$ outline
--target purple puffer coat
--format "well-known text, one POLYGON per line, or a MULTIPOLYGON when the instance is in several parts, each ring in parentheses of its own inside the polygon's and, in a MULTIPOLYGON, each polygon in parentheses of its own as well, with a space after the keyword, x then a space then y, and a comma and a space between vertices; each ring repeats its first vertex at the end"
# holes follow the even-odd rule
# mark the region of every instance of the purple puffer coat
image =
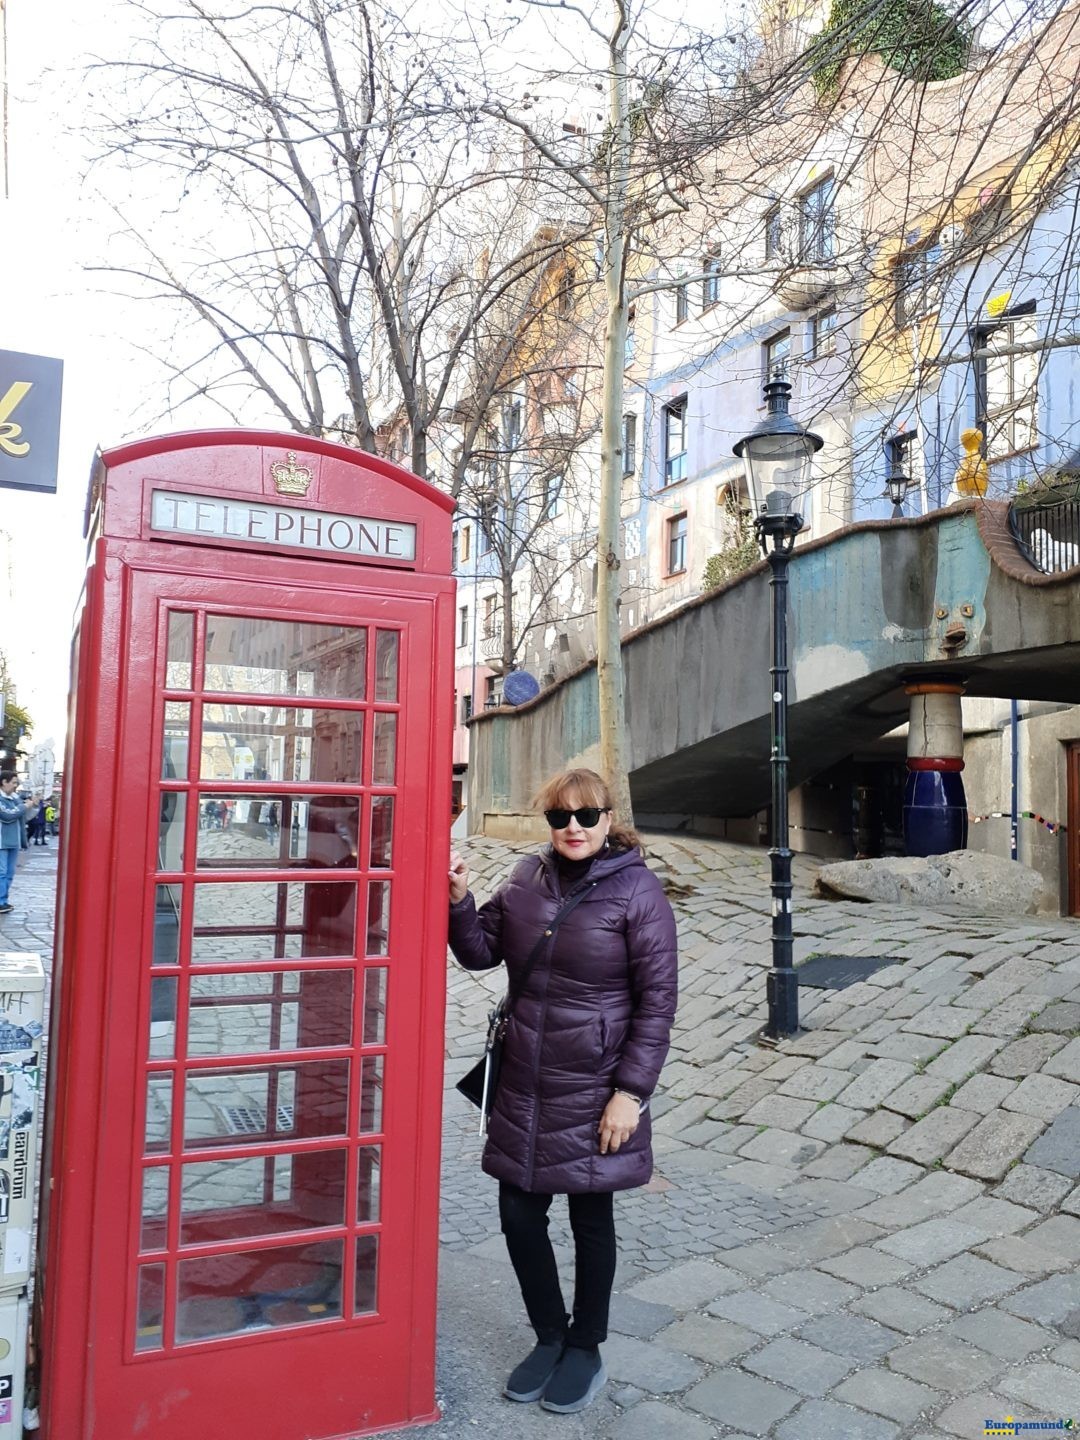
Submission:
POLYGON ((488 969, 506 960, 514 1006, 503 1049, 502 1066, 483 1159, 484 1171, 534 1193, 604 1192, 641 1186, 653 1172, 650 1117, 644 1112, 637 1130, 618 1152, 600 1155, 598 1123, 615 1086, 646 1099, 653 1092, 666 1056, 677 999, 676 926, 662 886, 635 849, 599 856, 583 879, 561 896, 555 852, 550 848, 518 863, 506 884, 477 912, 471 894, 450 908, 450 947, 467 969, 488 969), (528 957, 551 920, 579 887, 589 892, 556 931, 532 969, 524 993, 517 994, 528 957))

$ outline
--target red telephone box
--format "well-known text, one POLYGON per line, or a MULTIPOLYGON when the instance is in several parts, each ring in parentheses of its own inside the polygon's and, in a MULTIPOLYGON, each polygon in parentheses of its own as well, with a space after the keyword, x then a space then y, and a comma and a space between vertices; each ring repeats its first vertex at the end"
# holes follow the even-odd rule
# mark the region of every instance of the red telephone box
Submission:
POLYGON ((106 452, 92 480, 90 567, 75 641, 50 1071, 39 1306, 43 1440, 325 1440, 435 1419, 434 1352, 454 631, 449 499, 398 467, 341 446, 296 436, 230 431, 168 436, 106 452))

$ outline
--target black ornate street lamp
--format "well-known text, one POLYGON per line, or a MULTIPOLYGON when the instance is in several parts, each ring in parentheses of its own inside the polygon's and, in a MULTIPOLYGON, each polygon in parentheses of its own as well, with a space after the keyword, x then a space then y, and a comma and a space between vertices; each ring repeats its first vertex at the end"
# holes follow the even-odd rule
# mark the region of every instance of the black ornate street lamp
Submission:
POLYGON ((904 518, 902 506, 911 483, 910 477, 903 470, 902 463, 893 449, 889 451, 890 466, 886 484, 885 498, 889 498, 893 505, 892 520, 904 518))
POLYGON ((764 386, 767 414, 751 433, 734 445, 734 452, 743 462, 757 535, 771 570, 772 616, 771 773, 772 784, 771 885, 773 901, 772 928, 772 967, 767 984, 768 1018, 764 1033, 772 1039, 798 1032, 798 984, 792 954, 792 852, 789 846, 787 722, 788 688, 787 628, 788 566, 795 540, 804 523, 797 506, 809 490, 812 456, 823 444, 821 437, 802 428, 788 413, 791 384, 776 374, 764 386))

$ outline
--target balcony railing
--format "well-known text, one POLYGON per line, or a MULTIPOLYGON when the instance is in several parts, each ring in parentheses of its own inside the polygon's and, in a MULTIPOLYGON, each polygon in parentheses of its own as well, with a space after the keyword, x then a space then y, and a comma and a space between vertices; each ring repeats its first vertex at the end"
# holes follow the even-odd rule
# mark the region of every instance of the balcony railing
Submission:
POLYGON ((1044 503, 1028 504, 1013 502, 1009 510, 1010 528, 1019 549, 1036 568, 1047 574, 1060 573, 1080 565, 1080 498, 1070 498, 1055 500, 1049 499, 1044 503))

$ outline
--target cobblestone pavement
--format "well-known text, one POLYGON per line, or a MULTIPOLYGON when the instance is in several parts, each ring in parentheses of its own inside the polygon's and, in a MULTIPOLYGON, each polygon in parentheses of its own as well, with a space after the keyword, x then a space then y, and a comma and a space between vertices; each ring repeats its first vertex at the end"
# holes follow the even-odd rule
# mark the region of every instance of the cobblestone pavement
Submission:
MULTIPOLYGON (((650 861, 668 883, 680 929, 681 999, 670 1059, 654 1104, 658 1171, 649 1189, 618 1197, 621 1258, 606 1364, 612 1381, 572 1433, 642 1440, 768 1435, 778 1440, 884 1440, 981 1435, 987 1419, 1054 1421, 1080 1416, 1080 926, 1059 919, 978 917, 815 899, 810 892, 815 866, 807 856, 796 859, 796 961, 816 953, 895 956, 898 962, 841 991, 801 990, 803 1033, 771 1050, 758 1045, 770 953, 768 861, 760 850, 670 835, 649 839, 650 861)), ((443 1248, 505 1267, 490 1182, 479 1175, 474 1113, 449 1091, 444 1169, 443 1248)), ((450 967, 448 1084, 473 1062, 490 997, 503 988, 499 973, 481 980, 450 967)), ((476 840, 467 847, 476 893, 484 894, 507 872, 517 847, 476 840)), ((494 1415, 456 1413, 449 1393, 442 1435, 496 1431, 494 1415)), ((447 1314, 442 1341, 444 1372, 452 1368, 454 1315, 447 1314)), ((562 1220, 553 1229, 563 1261, 572 1253, 562 1220)), ((501 1403, 503 1426, 516 1417, 501 1403)))
MULTIPOLYGON (((670 1060, 654 1103, 658 1170, 649 1188, 618 1197, 621 1255, 605 1362, 612 1380, 584 1415, 560 1418, 498 1398, 504 1372, 530 1343, 495 1217, 494 1184, 480 1173, 475 1114, 451 1087, 475 1058, 486 1011, 503 980, 449 969, 439 1375, 443 1420, 428 1432, 439 1437, 559 1434, 566 1440, 701 1440, 762 1435, 785 1440, 911 1440, 982 1435, 985 1421, 1010 1415, 1023 1422, 1080 1419, 1080 926, 1062 920, 982 918, 814 899, 812 861, 797 857, 796 959, 816 953, 896 956, 898 962, 843 991, 801 990, 803 1033, 773 1050, 759 1047, 769 949, 768 861, 762 851, 685 837, 653 837, 649 859, 670 887, 681 935, 681 1001, 670 1060)), ((27 853, 12 892, 17 911, 0 925, 0 946, 50 951, 55 851, 27 853)), ((508 871, 515 848, 483 840, 467 847, 480 895, 508 871)), ((571 1255, 564 1219, 554 1216, 553 1233, 569 1282, 571 1255)))

